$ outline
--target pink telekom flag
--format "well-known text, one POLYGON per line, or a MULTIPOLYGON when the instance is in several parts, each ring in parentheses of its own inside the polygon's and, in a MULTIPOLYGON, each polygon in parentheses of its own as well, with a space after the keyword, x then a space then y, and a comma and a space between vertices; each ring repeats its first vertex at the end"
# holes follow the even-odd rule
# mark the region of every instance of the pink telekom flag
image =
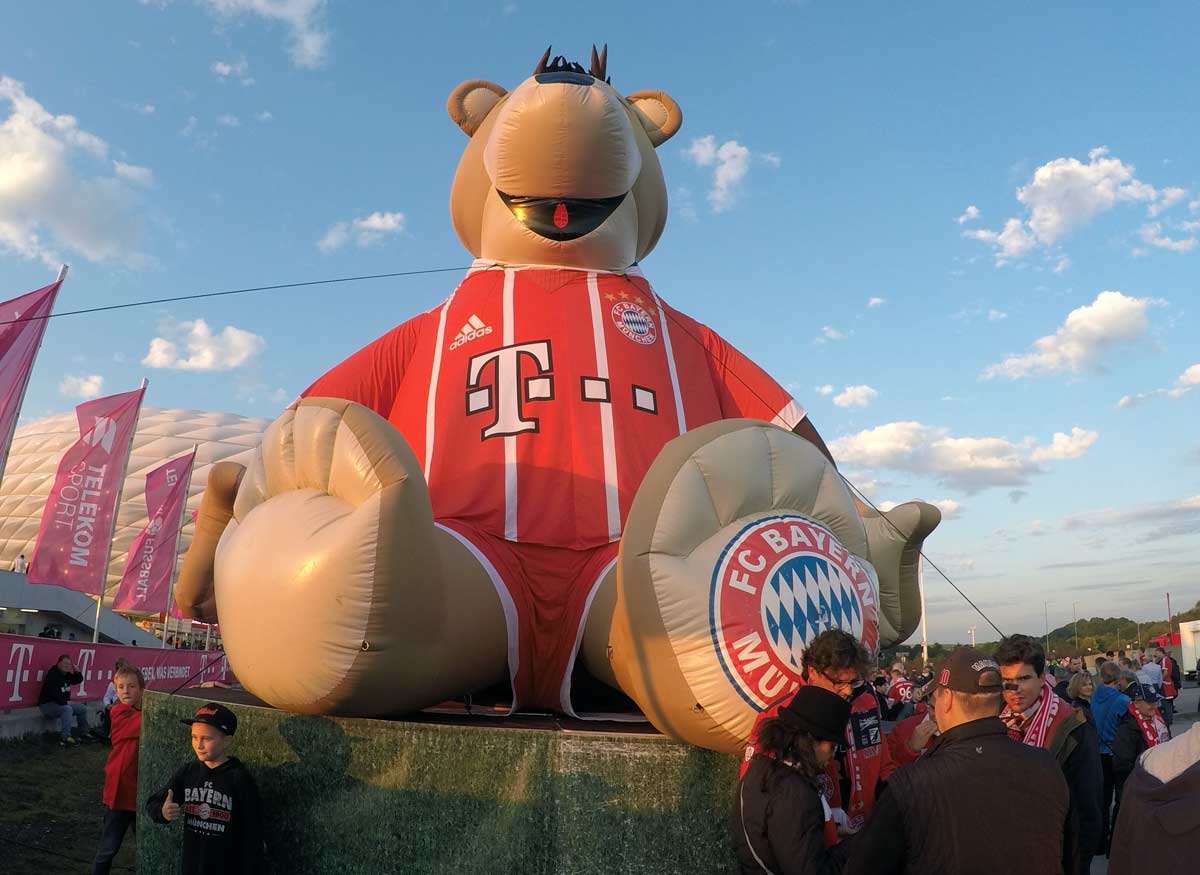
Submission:
POLYGON ((182 524, 191 472, 195 455, 194 451, 165 463, 146 475, 146 502, 149 515, 148 525, 135 539, 130 549, 125 571, 113 604, 113 610, 135 612, 162 613, 165 609, 175 565, 179 531, 182 524))
POLYGON ((102 594, 113 526, 125 468, 135 431, 144 389, 84 402, 76 407, 81 438, 64 453, 45 507, 33 556, 27 572, 28 583, 57 585, 91 595, 102 594))
POLYGON ((0 442, 0 472, 3 471, 28 380, 52 309, 62 281, 60 279, 50 285, 0 304, 0 442))

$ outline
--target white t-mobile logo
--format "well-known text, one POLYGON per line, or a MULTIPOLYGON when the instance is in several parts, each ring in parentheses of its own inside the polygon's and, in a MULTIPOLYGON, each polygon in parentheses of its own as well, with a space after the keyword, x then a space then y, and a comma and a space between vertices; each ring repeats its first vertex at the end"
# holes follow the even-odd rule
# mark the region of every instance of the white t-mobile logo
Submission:
POLYGON ((552 370, 551 348, 548 340, 513 345, 487 351, 471 358, 468 363, 467 415, 494 408, 496 415, 492 423, 482 430, 482 439, 539 430, 537 417, 523 418, 522 409, 525 402, 553 399, 553 376, 543 376, 552 370), (522 356, 528 356, 536 365, 537 375, 525 379, 524 393, 520 384, 520 361, 522 356), (495 362, 493 386, 480 386, 484 370, 491 362, 495 362))

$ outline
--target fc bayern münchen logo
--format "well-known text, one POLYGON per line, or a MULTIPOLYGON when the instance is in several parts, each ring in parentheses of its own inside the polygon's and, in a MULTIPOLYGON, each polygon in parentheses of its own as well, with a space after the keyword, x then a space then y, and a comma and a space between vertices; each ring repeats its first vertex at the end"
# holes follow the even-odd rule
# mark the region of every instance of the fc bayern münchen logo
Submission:
POLYGON ((781 696, 799 687, 802 659, 807 644, 820 633, 837 627, 860 639, 872 651, 877 645, 876 581, 859 560, 847 552, 826 527, 804 516, 787 514, 758 520, 742 529, 724 548, 713 574, 710 597, 710 622, 713 644, 727 679, 749 705, 761 711, 781 696))
POLYGON ((611 311, 611 317, 615 325, 623 335, 637 343, 645 345, 651 345, 656 341, 657 335, 656 328, 651 314, 641 306, 635 303, 627 301, 622 301, 615 304, 611 311))

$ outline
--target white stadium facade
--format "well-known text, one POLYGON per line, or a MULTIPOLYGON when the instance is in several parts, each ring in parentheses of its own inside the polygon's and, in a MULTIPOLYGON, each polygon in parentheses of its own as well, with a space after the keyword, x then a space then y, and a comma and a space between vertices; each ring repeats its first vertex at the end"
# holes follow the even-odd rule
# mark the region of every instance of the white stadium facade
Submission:
MULTIPOLYGON (((145 498, 145 475, 168 459, 187 453, 196 444, 197 455, 181 537, 180 558, 186 550, 193 530, 192 513, 198 508, 212 464, 230 459, 247 465, 271 420, 224 413, 144 407, 141 413, 127 472, 107 575, 106 604, 111 604, 124 571, 132 542, 149 521, 145 498)), ((79 437, 76 415, 72 412, 28 422, 17 429, 0 486, 0 568, 9 569, 18 556, 32 557, 46 500, 62 455, 79 437)))

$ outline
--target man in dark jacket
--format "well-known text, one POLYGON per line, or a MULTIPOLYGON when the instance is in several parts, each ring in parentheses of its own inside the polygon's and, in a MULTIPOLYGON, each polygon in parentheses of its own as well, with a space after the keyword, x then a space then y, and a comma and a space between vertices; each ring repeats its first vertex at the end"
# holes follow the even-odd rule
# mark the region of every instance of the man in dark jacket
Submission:
POLYGON ((1009 738, 1005 725, 997 718, 1003 704, 999 663, 974 648, 959 647, 941 662, 934 673, 932 699, 940 734, 921 758, 895 772, 863 832, 853 841, 846 875, 891 875, 908 871, 927 875, 999 875, 1019 871, 1025 875, 1059 875, 1073 860, 1074 840, 1068 815, 1069 790, 1052 755, 1009 738))
POLYGON ((1052 691, 1050 676, 1043 671, 1046 662, 1042 642, 1027 636, 1017 635, 1003 639, 993 655, 1000 665, 1006 706, 1001 715, 1011 737, 1028 745, 1042 748, 1053 755, 1061 768, 1070 792, 1070 813, 1078 839, 1077 856, 1071 875, 1089 875, 1092 858, 1099 848, 1101 837, 1100 797, 1103 783, 1098 736, 1084 714, 1076 710, 1052 691))
POLYGON ((73 660, 64 653, 45 674, 38 701, 39 708, 45 716, 59 721, 61 739, 60 744, 64 746, 78 742, 71 732, 73 718, 79 738, 86 738, 84 733, 88 728, 86 704, 70 701, 70 686, 83 683, 83 675, 74 669, 73 660))

